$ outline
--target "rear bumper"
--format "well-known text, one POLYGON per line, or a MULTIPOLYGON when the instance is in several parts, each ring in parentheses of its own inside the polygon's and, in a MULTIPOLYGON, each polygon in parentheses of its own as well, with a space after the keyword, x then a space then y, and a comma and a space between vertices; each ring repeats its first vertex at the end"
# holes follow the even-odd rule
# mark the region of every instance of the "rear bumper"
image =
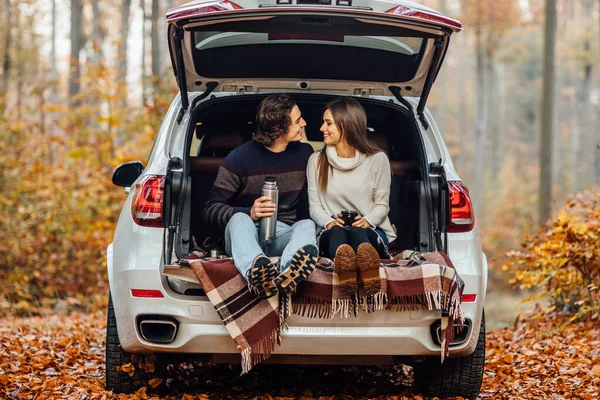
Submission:
MULTIPOLYGON (((157 270, 127 270, 116 273, 111 281, 111 289, 117 321, 118 334, 123 348, 131 353, 151 353, 240 354, 229 334, 211 304, 206 297, 183 296, 166 289, 157 270), (156 315, 172 317, 178 321, 178 330, 174 341, 168 344, 150 343, 142 338, 136 324, 137 318, 146 315, 156 315), (157 299, 131 297, 131 288, 160 289, 166 297, 157 299)), ((360 313, 358 317, 325 319, 308 318, 294 315, 288 320, 289 330, 282 332, 282 345, 276 347, 275 354, 334 356, 383 355, 398 356, 434 356, 440 354, 440 348, 431 337, 430 326, 441 317, 437 311, 398 312, 392 309, 368 314, 360 313)), ((485 297, 478 294, 478 302, 462 304, 465 318, 471 320, 471 331, 466 342, 460 345, 450 347, 450 356, 462 356, 470 354, 474 350, 481 320, 482 304, 485 297)), ((464 275, 463 279, 471 287, 481 287, 481 277, 464 275)))

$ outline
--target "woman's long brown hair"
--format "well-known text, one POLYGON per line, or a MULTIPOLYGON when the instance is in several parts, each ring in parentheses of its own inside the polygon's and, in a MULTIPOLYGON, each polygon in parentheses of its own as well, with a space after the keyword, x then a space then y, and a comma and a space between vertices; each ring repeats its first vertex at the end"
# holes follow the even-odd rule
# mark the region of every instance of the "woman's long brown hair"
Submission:
MULTIPOLYGON (((332 114, 336 126, 340 132, 341 136, 340 140, 344 140, 352 147, 363 154, 372 155, 382 150, 367 138, 367 119, 365 111, 358 101, 349 97, 340 97, 326 104, 324 111, 329 110, 332 114)), ((325 194, 328 183, 329 171, 334 171, 327 158, 326 147, 321 150, 318 160, 318 181, 321 191, 325 194)))

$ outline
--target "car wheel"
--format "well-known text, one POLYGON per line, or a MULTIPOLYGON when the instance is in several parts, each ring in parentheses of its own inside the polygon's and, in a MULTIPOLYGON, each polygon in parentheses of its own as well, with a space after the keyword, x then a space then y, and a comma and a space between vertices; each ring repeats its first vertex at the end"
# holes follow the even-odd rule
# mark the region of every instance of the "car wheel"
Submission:
POLYGON ((441 364, 439 357, 427 357, 425 361, 414 366, 414 379, 415 391, 419 391, 426 396, 443 398, 461 396, 467 398, 474 398, 479 395, 484 373, 486 339, 485 320, 485 316, 483 316, 476 347, 473 353, 468 356, 456 358, 448 358, 441 364))
POLYGON ((165 386, 164 379, 166 375, 167 365, 163 357, 159 355, 149 354, 134 354, 124 351, 120 344, 117 332, 117 327, 115 314, 111 296, 109 294, 109 300, 107 316, 106 335, 106 389, 111 390, 115 393, 130 393, 143 386, 148 386, 155 391, 160 389, 165 386))

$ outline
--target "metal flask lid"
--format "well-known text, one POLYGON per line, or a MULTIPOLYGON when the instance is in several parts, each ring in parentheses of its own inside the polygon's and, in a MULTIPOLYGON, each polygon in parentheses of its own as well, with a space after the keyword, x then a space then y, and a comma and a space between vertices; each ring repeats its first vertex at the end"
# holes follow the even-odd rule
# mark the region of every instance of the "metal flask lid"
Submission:
POLYGON ((267 176, 265 179, 264 185, 263 186, 267 189, 276 189, 277 187, 276 178, 272 176, 267 176))

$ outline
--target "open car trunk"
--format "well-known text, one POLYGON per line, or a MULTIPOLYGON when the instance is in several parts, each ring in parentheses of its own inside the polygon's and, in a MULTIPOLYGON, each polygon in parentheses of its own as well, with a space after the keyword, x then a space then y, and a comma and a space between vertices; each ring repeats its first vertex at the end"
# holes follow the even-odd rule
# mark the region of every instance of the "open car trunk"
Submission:
MULTIPOLYGON (((173 249, 179 259, 192 251, 194 243, 206 250, 216 246, 223 248, 223 231, 205 222, 203 216, 204 203, 215 180, 219 166, 230 151, 252 138, 256 111, 259 103, 267 95, 255 95, 247 94, 212 99, 198 105, 192 112, 187 135, 188 139, 186 153, 190 156, 181 163, 185 184, 181 189, 181 196, 178 202, 179 206, 172 208, 176 214, 173 219, 177 226, 173 239, 173 249)), ((439 206, 432 206, 441 193, 432 191, 431 167, 427 162, 423 141, 413 116, 405 107, 385 101, 366 98, 357 98, 365 108, 368 119, 368 137, 380 147, 389 157, 393 176, 391 189, 389 218, 397 234, 397 239, 390 244, 390 251, 412 249, 422 251, 431 251, 442 246, 438 229, 432 229, 440 224, 433 220, 439 217, 439 206)), ((323 146, 323 136, 319 129, 322 123, 323 105, 335 97, 326 95, 293 94, 307 124, 305 140, 317 150, 323 146)), ((307 195, 299 206, 299 219, 309 218, 307 195)))
POLYGON ((429 93, 446 54, 451 34, 461 30, 460 22, 411 2, 369 1, 366 6, 355 1, 353 6, 325 5, 316 3, 280 4, 279 0, 266 0, 259 5, 253 0, 240 0, 234 3, 228 0, 197 0, 167 12, 170 56, 182 99, 181 115, 189 108, 188 93, 206 89, 225 92, 233 90, 258 92, 293 90, 299 88, 309 91, 344 94, 367 92, 374 94, 419 98, 416 113, 425 125, 423 113, 429 93), (254 82, 248 91, 245 86, 250 81, 254 82))

